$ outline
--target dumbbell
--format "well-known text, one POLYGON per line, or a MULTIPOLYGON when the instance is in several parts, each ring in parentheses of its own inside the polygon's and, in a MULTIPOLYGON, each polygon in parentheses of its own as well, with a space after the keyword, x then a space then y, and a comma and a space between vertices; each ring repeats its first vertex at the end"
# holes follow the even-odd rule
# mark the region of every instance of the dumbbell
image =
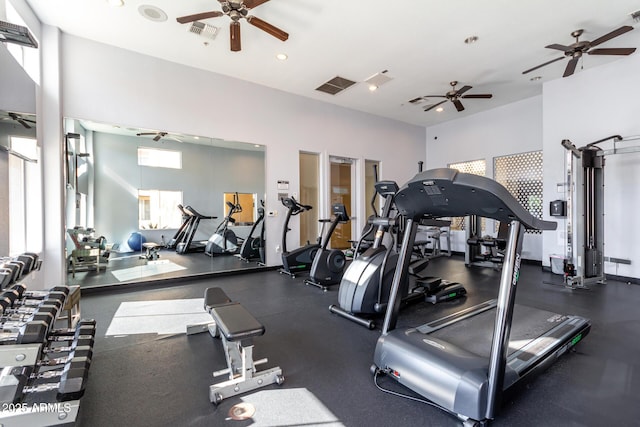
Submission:
POLYGON ((24 324, 15 330, 0 332, 0 345, 15 344, 25 344, 42 343, 46 342, 49 325, 43 321, 31 321, 24 324))
POLYGON ((45 374, 50 377, 59 376, 60 380, 56 383, 46 383, 34 385, 29 385, 30 381, 46 378, 44 373, 38 374, 34 374, 34 367, 30 366, 24 367, 15 367, 5 368, 2 373, 2 378, 0 382, 0 404, 16 404, 22 402, 26 394, 31 394, 57 390, 57 401, 63 401, 76 400, 82 397, 85 390, 89 367, 87 361, 78 360, 68 364, 61 370, 53 374, 45 374))
POLYGON ((35 321, 43 321, 48 325, 48 329, 50 329, 54 323, 58 311, 56 307, 52 306, 42 306, 37 311, 27 312, 14 311, 2 313, 0 316, 0 329, 6 331, 13 331, 22 327, 25 323, 35 321))
POLYGON ((95 337, 96 326, 94 320, 81 320, 78 324, 75 329, 66 330, 67 334, 64 335, 60 334, 60 330, 54 330, 52 336, 47 338, 48 346, 43 348, 42 352, 45 354, 65 352, 70 352, 79 347, 86 346, 93 346, 95 337), (55 344, 67 342, 65 341, 71 341, 71 343, 66 345, 57 345, 55 344), (75 331, 72 336, 71 331, 75 331))
MULTIPOLYGON (((37 367, 54 367, 62 365, 68 366, 67 365, 72 362, 77 363, 82 360, 82 363, 86 363, 88 369, 90 365, 93 354, 93 347, 88 345, 81 345, 83 346, 74 347, 71 351, 65 352, 58 352, 58 350, 51 350, 44 356, 49 358, 45 359, 41 359, 34 365, 37 367), (50 357, 64 353, 66 354, 64 356, 56 357, 50 357)), ((54 374, 45 374, 49 376, 54 374)), ((42 371, 45 373, 50 371, 42 371)))
POLYGON ((69 287, 57 286, 45 291, 28 291, 24 284, 19 283, 13 286, 5 291, 14 292, 17 296, 14 300, 20 300, 21 305, 26 303, 22 301, 29 301, 30 304, 38 304, 37 301, 46 300, 60 300, 63 304, 69 293, 69 287))
POLYGON ((4 309, 14 307, 23 307, 27 308, 32 307, 36 307, 44 304, 55 305, 61 308, 64 303, 66 296, 64 293, 55 291, 48 294, 44 297, 34 298, 24 298, 20 296, 20 292, 16 289, 8 289, 0 294, 1 308, 4 309))

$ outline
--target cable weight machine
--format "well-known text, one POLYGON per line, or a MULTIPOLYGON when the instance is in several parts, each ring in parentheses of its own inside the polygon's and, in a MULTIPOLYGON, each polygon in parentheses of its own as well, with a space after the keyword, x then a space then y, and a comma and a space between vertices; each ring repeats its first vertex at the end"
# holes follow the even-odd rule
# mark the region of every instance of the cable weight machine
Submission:
POLYGON ((566 150, 566 180, 565 184, 566 202, 566 255, 564 263, 564 285, 573 289, 579 288, 586 289, 591 285, 597 283, 605 283, 604 262, 609 261, 629 263, 628 260, 605 258, 604 253, 604 175, 605 157, 609 155, 640 152, 640 144, 620 147, 616 143, 640 140, 640 135, 624 138, 619 135, 613 135, 590 143, 578 149, 570 140, 565 139, 560 143, 566 150), (606 150, 597 145, 609 142, 613 141, 613 147, 606 150))

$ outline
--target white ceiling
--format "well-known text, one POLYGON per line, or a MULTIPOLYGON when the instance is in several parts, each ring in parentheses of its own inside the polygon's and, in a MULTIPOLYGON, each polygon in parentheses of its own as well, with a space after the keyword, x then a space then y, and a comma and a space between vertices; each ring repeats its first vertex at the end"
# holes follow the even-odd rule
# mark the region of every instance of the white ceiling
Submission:
MULTIPOLYGON (((42 22, 61 28, 63 32, 152 56, 234 77, 295 94, 418 125, 428 126, 541 94, 543 82, 560 78, 567 63, 567 58, 523 76, 522 71, 561 56, 562 52, 543 47, 553 43, 569 45, 575 41, 569 34, 576 29, 585 29, 582 40, 593 40, 623 25, 635 25, 630 13, 640 9, 639 0, 404 0, 271 0, 253 9, 250 13, 289 33, 289 40, 283 42, 242 20, 242 52, 231 52, 229 46, 229 17, 223 16, 202 21, 220 28, 216 38, 210 40, 186 31, 189 26, 177 23, 176 17, 221 9, 217 0, 124 0, 124 7, 111 7, 106 0, 27 0, 42 22), (466 111, 458 112, 450 102, 445 103, 443 112, 424 112, 420 106, 408 104, 408 100, 421 96, 446 93, 452 80, 474 87, 466 94, 493 93, 493 99, 462 99, 466 111), (334 97, 314 89, 337 75, 360 82, 334 97), (169 18, 163 22, 152 22, 137 11, 142 4, 162 9, 169 18), (384 69, 392 79, 373 93, 363 81, 384 69), (280 52, 288 54, 288 61, 279 61, 274 56, 280 52), (463 41, 471 35, 480 39, 470 46, 463 41), (529 81, 532 76, 542 76, 539 81, 529 81)), ((640 29, 635 29, 597 47, 640 47, 640 29)), ((625 57, 586 55, 578 65, 576 73, 625 57)))

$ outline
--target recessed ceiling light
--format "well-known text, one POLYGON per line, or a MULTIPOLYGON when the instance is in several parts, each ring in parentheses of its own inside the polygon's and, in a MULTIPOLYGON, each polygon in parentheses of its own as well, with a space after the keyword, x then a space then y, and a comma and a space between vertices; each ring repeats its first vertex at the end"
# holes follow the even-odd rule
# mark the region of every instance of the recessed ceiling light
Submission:
POLYGON ((375 85, 372 84, 368 86, 369 91, 373 92, 377 90, 379 86, 375 85))
POLYGON ((122 0, 107 0, 107 3, 111 6, 116 7, 120 7, 124 5, 124 1, 122 0))
POLYGON ((438 107, 434 110, 437 112, 441 112, 445 109, 442 107, 438 107))
POLYGON ((542 79, 542 77, 540 76, 535 76, 531 78, 530 77, 530 81, 537 81, 542 79))
POLYGON ((167 20, 167 14, 161 9, 155 6, 151 5, 141 5, 138 9, 139 13, 144 17, 149 20, 156 22, 163 22, 167 20))
POLYGON ((472 44, 478 41, 478 37, 476 36, 470 36, 464 40, 464 43, 468 44, 472 44))
POLYGON ((288 59, 288 56, 286 54, 282 53, 278 53, 276 56, 277 59, 283 61, 288 59))

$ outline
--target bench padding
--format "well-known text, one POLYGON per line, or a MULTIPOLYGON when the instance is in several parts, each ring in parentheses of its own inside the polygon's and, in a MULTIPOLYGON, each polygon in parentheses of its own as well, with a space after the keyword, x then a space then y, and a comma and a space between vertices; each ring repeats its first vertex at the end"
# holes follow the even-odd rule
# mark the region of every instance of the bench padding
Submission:
POLYGON ((218 306, 227 305, 233 303, 232 301, 221 288, 216 287, 212 287, 205 290, 204 299, 204 304, 205 310, 209 312, 213 308, 218 306))
POLYGON ((246 339, 264 334, 265 329, 241 304, 231 304, 215 307, 210 309, 210 313, 215 321, 220 333, 229 341, 234 341, 246 339))

